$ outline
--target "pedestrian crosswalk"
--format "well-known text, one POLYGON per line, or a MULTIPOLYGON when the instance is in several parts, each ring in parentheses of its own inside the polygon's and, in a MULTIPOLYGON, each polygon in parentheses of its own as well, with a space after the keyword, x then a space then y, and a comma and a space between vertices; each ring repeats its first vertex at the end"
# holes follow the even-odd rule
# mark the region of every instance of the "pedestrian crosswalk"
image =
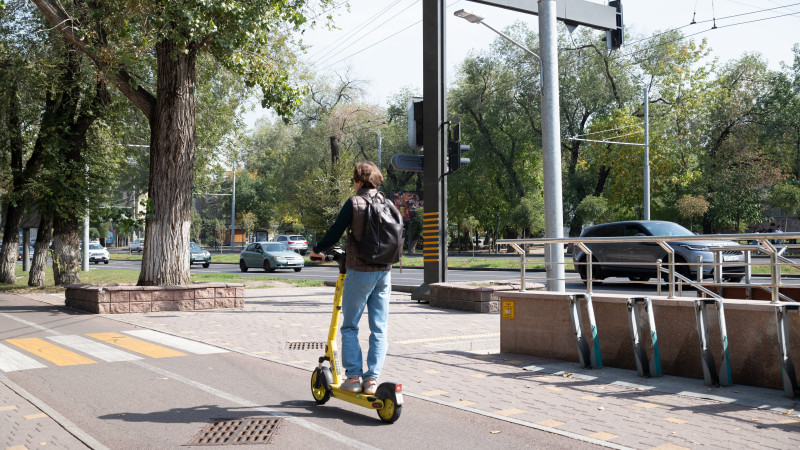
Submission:
POLYGON ((161 358, 185 356, 190 353, 202 355, 227 352, 217 347, 151 330, 138 329, 119 332, 90 333, 83 335, 62 335, 8 339, 0 341, 0 372, 8 372, 44 368, 51 366, 69 366, 89 364, 95 364, 99 362, 119 362, 141 360, 147 358, 161 358))

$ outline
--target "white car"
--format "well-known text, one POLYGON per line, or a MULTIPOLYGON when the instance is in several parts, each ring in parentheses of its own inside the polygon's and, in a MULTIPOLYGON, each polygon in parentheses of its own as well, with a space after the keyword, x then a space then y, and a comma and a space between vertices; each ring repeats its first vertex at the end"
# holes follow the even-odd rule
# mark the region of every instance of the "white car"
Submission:
POLYGON ((145 241, 144 239, 136 239, 131 242, 130 247, 129 247, 131 251, 136 251, 140 253, 144 250, 143 249, 145 241))
POLYGON ((106 248, 98 244, 90 244, 89 249, 89 261, 98 264, 102 261, 105 265, 109 263, 109 253, 106 248))

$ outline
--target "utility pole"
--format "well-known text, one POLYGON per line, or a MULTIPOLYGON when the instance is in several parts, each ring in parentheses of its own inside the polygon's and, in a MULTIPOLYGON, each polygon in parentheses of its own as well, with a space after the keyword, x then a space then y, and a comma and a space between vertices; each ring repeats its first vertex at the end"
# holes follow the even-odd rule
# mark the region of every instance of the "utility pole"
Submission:
POLYGON ((233 169, 232 203, 231 216, 231 228, 230 226, 231 234, 231 241, 230 246, 232 252, 236 250, 234 248, 235 240, 235 232, 236 228, 235 221, 235 199, 236 173, 235 175, 236 168, 236 164, 234 164, 233 169))
MULTIPOLYGON (((559 106, 559 95, 556 0, 538 0, 540 53, 542 65, 542 131, 545 217, 545 238, 563 238, 563 220, 560 119, 559 106)), ((547 291, 565 292, 564 248, 561 243, 548 244, 545 250, 546 282, 547 291)))
POLYGON ((446 5, 444 0, 426 0, 422 2, 423 16, 423 96, 423 173, 424 209, 422 235, 423 241, 424 283, 414 291, 412 298, 422 299, 429 291, 429 284, 447 281, 447 182, 444 176, 447 141, 447 134, 444 127, 447 121, 446 98, 446 70, 445 41, 446 5))
POLYGON ((650 220, 650 179, 649 156, 649 93, 648 88, 646 85, 644 88, 644 161, 643 176, 644 192, 643 197, 644 211, 643 220, 650 220))

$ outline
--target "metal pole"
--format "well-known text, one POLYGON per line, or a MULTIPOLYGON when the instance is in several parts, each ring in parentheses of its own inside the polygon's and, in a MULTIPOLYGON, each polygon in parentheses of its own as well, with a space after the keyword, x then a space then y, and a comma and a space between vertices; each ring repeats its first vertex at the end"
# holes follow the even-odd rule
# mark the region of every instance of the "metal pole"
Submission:
POLYGON ((644 118, 645 122, 644 133, 644 175, 643 179, 644 189, 644 220, 650 220, 650 179, 649 156, 649 96, 648 87, 644 86, 644 118))
POLYGON ((378 131, 378 158, 377 165, 379 169, 381 168, 382 142, 382 138, 380 133, 378 131))
POLYGON ((231 251, 235 251, 234 247, 235 241, 235 232, 236 228, 235 223, 235 196, 236 176, 235 172, 237 167, 234 164, 233 171, 233 176, 232 199, 231 222, 231 241, 230 245, 231 251))
MULTIPOLYGON (((560 137, 557 34, 556 8, 558 3, 554 0, 538 0, 540 41, 540 55, 543 70, 542 103, 542 131, 545 217, 545 236, 549 238, 563 238, 563 227, 560 137)), ((547 244, 545 258, 547 278, 546 286, 549 291, 565 292, 565 282, 563 244, 547 244)))
POLYGON ((82 268, 81 270, 85 272, 89 270, 89 236, 90 220, 89 213, 87 210, 84 220, 83 238, 82 251, 82 268))

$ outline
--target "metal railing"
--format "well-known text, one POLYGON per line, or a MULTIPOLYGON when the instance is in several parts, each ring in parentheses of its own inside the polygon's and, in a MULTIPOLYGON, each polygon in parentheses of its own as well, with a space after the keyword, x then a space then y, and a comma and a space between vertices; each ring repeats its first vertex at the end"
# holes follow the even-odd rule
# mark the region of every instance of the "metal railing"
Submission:
MULTIPOLYGON (((793 302, 796 301, 780 293, 782 267, 786 266, 800 269, 800 264, 784 256, 788 248, 800 248, 799 244, 775 244, 776 241, 800 240, 800 233, 754 233, 752 234, 723 234, 679 236, 586 237, 526 239, 501 239, 496 243, 510 245, 520 256, 520 291, 526 290, 526 267, 532 264, 541 264, 541 261, 532 261, 527 258, 529 246, 544 246, 548 244, 571 244, 583 251, 586 255, 585 262, 564 263, 573 264, 577 271, 584 264, 586 289, 587 294, 593 293, 593 283, 597 281, 593 277, 593 269, 594 265, 610 266, 653 265, 653 273, 657 275, 658 295, 661 295, 662 276, 666 277, 666 281, 670 298, 674 298, 677 290, 682 291, 683 285, 687 284, 715 298, 721 297, 700 284, 719 286, 733 285, 741 286, 741 284, 723 282, 723 267, 727 265, 744 266, 744 273, 740 274, 746 286, 769 291, 773 304, 781 300, 793 302), (590 244, 633 243, 639 244, 650 243, 658 245, 666 252, 667 258, 666 262, 659 260, 655 262, 601 262, 593 261, 590 244), (714 253, 714 262, 700 261, 675 262, 675 251, 669 243, 678 241, 682 242, 699 241, 721 241, 748 242, 748 244, 709 246, 709 251, 714 253), (754 252, 769 256, 770 279, 769 284, 752 285, 752 256, 754 252), (727 262, 723 260, 723 251, 744 251, 744 261, 727 262), (697 280, 692 280, 679 272, 683 266, 696 266, 697 280), (703 283, 704 266, 713 265, 714 283, 703 283)), ((563 264, 545 260, 543 265, 554 264, 563 264)))

